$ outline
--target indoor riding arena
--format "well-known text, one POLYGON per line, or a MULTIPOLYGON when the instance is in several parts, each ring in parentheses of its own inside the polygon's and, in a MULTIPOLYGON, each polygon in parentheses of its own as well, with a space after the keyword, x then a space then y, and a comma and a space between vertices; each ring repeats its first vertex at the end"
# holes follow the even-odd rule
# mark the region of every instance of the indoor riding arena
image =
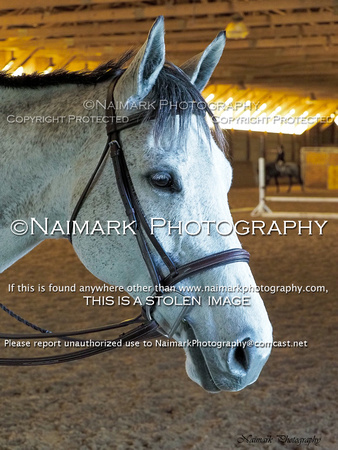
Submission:
POLYGON ((136 450, 337 449, 337 285, 338 262, 338 0, 310 0, 149 0, 13 0, 0 2, 0 94, 1 98, 0 191, 0 339, 0 450, 136 450), (108 326, 141 315, 138 321, 120 329, 108 326), (93 220, 96 226, 80 236, 79 224, 93 220), (153 232, 154 220, 173 224, 168 233, 158 225, 153 232), (108 219, 114 222, 111 235, 101 229, 108 219), (162 304, 144 306, 148 295, 162 304), (165 100, 167 113, 158 112, 165 100), (104 328, 93 334, 87 332, 91 328, 104 328), (73 331, 85 329, 85 334, 73 335, 73 331), (225 157, 220 152, 225 137, 225 157))

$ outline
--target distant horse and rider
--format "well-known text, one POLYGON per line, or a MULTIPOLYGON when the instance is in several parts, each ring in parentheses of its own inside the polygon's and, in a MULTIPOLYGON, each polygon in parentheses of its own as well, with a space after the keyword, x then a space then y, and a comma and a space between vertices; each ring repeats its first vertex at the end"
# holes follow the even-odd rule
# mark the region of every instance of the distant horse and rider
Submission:
POLYGON ((303 181, 301 177, 300 168, 299 164, 292 162, 285 162, 285 157, 284 146, 280 145, 278 148, 278 152, 276 160, 265 165, 265 171, 266 187, 272 178, 275 178, 276 191, 279 192, 279 185, 278 178, 289 177, 289 183, 288 192, 290 192, 292 187, 293 182, 293 178, 295 178, 304 190, 303 181))

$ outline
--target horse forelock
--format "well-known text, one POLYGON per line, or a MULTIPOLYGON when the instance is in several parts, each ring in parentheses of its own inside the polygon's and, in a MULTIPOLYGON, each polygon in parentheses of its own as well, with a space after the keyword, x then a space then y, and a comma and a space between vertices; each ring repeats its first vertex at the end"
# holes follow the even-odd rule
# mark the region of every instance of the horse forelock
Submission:
POLYGON ((214 137, 216 142, 222 151, 227 155, 227 150, 225 138, 209 106, 199 91, 182 70, 170 62, 166 62, 159 74, 155 83, 147 99, 152 108, 147 110, 145 120, 155 113, 155 121, 154 132, 156 140, 160 140, 164 133, 173 136, 175 133, 175 124, 177 116, 178 118, 178 131, 180 136, 184 139, 187 135, 191 119, 193 115, 197 117, 201 130, 208 136, 210 136, 210 130, 206 118, 208 114, 214 125, 214 137))

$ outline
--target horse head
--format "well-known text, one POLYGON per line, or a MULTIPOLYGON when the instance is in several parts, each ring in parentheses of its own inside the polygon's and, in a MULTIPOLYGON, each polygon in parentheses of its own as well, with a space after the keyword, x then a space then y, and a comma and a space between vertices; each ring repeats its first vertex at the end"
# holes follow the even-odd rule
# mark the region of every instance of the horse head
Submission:
MULTIPOLYGON (((129 117, 145 109, 145 119, 141 124, 122 130, 119 137, 133 184, 146 219, 153 227, 154 234, 171 259, 179 266, 215 253, 241 247, 237 235, 229 232, 233 223, 226 197, 232 181, 232 170, 228 159, 221 149, 222 139, 221 135, 212 136, 206 119, 213 116, 200 94, 211 76, 222 54, 225 43, 225 34, 221 32, 205 51, 189 60, 180 67, 165 62, 164 23, 160 17, 155 23, 146 41, 117 82, 113 94, 117 117, 129 117)), ((174 339, 180 343, 194 342, 203 344, 185 345, 187 374, 207 391, 239 390, 255 381, 268 358, 272 339, 272 329, 262 300, 256 289, 254 279, 247 262, 237 262, 225 266, 215 267, 183 279, 176 284, 177 291, 186 292, 195 288, 201 304, 193 306, 175 330, 174 339), (226 344, 217 349, 218 343, 226 344)), ((73 245, 80 258, 90 271, 105 282, 126 286, 139 285, 148 286, 153 284, 134 235, 127 232, 123 235, 97 236, 74 236, 73 245)), ((95 185, 79 213, 79 219, 91 217, 93 213, 102 220, 111 218, 128 220, 117 188, 112 163, 107 160, 95 185)), ((163 329, 176 320, 180 306, 168 306, 161 304, 154 308, 153 317, 163 329)), ((149 245, 153 259, 164 277, 168 270, 153 246, 149 245)), ((149 292, 137 293, 144 305, 149 292)))

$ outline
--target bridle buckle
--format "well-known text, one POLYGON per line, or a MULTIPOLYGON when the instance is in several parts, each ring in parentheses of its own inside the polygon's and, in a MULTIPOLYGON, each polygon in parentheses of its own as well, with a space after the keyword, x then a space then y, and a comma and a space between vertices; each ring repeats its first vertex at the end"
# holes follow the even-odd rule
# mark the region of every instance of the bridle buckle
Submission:
POLYGON ((111 140, 108 144, 109 148, 110 151, 112 156, 118 156, 120 153, 122 149, 121 150, 121 146, 118 140, 114 139, 115 140, 111 140))

